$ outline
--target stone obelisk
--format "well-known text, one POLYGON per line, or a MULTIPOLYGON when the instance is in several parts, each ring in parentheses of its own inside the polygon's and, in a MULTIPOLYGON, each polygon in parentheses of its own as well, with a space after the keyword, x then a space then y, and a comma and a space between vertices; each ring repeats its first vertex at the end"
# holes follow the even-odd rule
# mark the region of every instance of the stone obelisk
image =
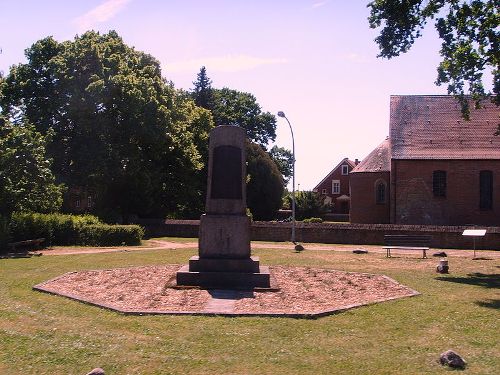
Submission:
POLYGON ((206 205, 206 213, 200 217, 199 238, 199 255, 191 258, 188 265, 182 267, 177 273, 177 286, 197 286, 205 288, 242 289, 265 288, 270 288, 270 276, 268 267, 260 266, 258 258, 251 256, 250 241, 250 219, 246 213, 246 158, 245 145, 246 137, 244 129, 237 126, 229 126, 223 125, 213 129, 210 134, 208 175, 206 205))

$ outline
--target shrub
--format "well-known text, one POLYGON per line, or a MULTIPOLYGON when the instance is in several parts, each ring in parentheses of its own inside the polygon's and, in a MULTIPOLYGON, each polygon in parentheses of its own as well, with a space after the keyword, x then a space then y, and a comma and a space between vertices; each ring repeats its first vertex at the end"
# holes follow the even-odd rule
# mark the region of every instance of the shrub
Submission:
POLYGON ((99 224, 100 222, 97 217, 89 215, 75 216, 77 215, 53 214, 27 213, 13 213, 10 225, 10 232, 14 241, 19 241, 38 238, 45 238, 45 244, 52 245, 73 245, 78 243, 79 233, 79 228, 83 226, 99 224))
POLYGON ((143 229, 136 225, 111 225, 103 224, 97 217, 90 215, 79 215, 24 213, 13 213, 9 228, 13 241, 20 241, 30 239, 45 238, 45 244, 50 246, 55 245, 78 245, 101 246, 139 245, 144 234, 143 229))
POLYGON ((305 219, 302 221, 305 223, 322 223, 323 221, 323 219, 316 217, 313 217, 305 219))
MULTIPOLYGON (((304 218, 308 218, 320 216, 325 213, 329 211, 329 206, 324 204, 320 196, 316 193, 312 191, 300 191, 296 193, 295 199, 296 203, 296 216, 297 220, 303 220, 304 218)), ((290 202, 292 200, 292 196, 288 194, 287 198, 290 202)))
POLYGON ((93 225, 84 225, 79 228, 79 238, 78 245, 95 246, 109 246, 132 245, 141 245, 141 240, 144 234, 144 230, 138 225, 118 225, 97 224, 93 225))

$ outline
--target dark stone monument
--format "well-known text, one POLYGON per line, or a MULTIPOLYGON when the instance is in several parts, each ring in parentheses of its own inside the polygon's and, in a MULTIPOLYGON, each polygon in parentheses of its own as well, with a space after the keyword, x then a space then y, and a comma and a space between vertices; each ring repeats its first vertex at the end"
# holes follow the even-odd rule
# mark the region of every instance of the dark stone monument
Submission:
POLYGON ((246 213, 246 163, 245 142, 246 138, 244 129, 236 126, 218 126, 210 132, 209 157, 206 206, 206 213, 200 217, 199 242, 199 255, 191 258, 188 265, 182 267, 177 273, 176 278, 178 287, 187 286, 198 286, 204 288, 237 289, 270 288, 270 276, 268 267, 260 266, 258 257, 252 257, 250 247, 250 219, 246 213))

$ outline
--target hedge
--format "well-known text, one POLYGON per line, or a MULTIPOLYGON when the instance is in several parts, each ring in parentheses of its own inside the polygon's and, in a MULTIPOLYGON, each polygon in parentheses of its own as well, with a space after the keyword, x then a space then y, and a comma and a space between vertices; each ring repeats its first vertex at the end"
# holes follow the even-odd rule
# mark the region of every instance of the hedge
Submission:
POLYGON ((322 223, 324 219, 316 217, 312 217, 310 218, 309 218, 302 220, 302 222, 307 223, 322 223))
MULTIPOLYGON (((141 241, 144 231, 140 226, 134 225, 113 225, 103 224, 97 217, 90 215, 43 214, 35 213, 13 213, 9 226, 10 240, 15 242, 30 239, 45 238, 44 245, 50 246, 57 245, 78 245, 101 246, 139 245, 141 241)), ((0 220, 0 231, 2 222, 0 220)))
POLYGON ((90 215, 77 215, 55 214, 25 213, 13 213, 10 224, 10 231, 13 241, 20 241, 30 239, 45 238, 45 244, 50 246, 55 245, 74 245, 79 243, 79 232, 80 228, 86 225, 95 225, 101 223, 97 217, 90 215))
POLYGON ((127 245, 132 246, 141 244, 141 240, 144 234, 144 230, 138 225, 116 225, 99 224, 95 225, 87 225, 79 228, 79 245, 96 246, 114 246, 127 245))

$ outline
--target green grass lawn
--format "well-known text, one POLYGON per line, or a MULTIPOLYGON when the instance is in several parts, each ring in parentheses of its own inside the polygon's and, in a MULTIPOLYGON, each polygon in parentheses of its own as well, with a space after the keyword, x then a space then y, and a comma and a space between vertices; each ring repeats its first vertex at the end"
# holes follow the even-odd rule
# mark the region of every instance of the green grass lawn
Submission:
POLYGON ((255 251, 263 264, 333 268, 343 270, 385 274, 420 292, 420 296, 372 305, 315 320, 279 318, 239 318, 172 316, 127 316, 60 297, 32 291, 31 286, 69 271, 170 263, 186 263, 197 250, 157 250, 8 259, 0 259, 0 374, 84 374, 95 367, 103 367, 107 374, 405 374, 437 374, 450 372, 436 362, 440 353, 448 349, 454 349, 469 362, 464 374, 498 374, 500 366, 499 327, 499 260, 476 260, 454 257, 449 258, 451 275, 435 274, 436 259, 425 259, 409 256, 386 259, 383 254, 356 255, 346 252, 312 250, 296 253, 290 250, 263 249, 255 251))

